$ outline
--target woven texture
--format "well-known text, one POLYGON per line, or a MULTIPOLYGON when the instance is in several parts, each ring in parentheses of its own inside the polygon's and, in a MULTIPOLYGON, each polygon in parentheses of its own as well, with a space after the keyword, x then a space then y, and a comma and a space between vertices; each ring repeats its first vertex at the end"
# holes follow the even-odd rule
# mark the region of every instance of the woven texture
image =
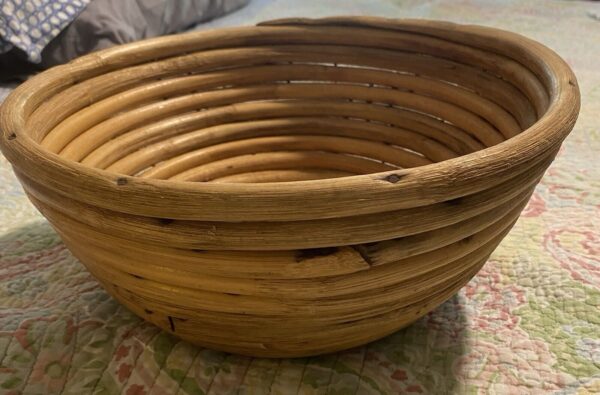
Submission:
MULTIPOLYGON (((599 363, 598 316, 600 277, 598 273, 598 229, 594 222, 600 208, 599 187, 594 152, 599 150, 597 113, 600 103, 600 75, 594 71, 593 55, 584 51, 592 45, 593 32, 600 31, 590 6, 559 3, 542 11, 528 6, 513 6, 511 12, 521 17, 509 19, 494 9, 479 10, 470 6, 449 10, 431 3, 428 10, 412 10, 414 15, 490 24, 524 33, 553 47, 567 59, 578 75, 584 99, 580 121, 538 189, 519 222, 482 271, 460 294, 408 329, 365 347, 327 357, 283 361, 243 358, 196 348, 178 341, 132 315, 107 296, 70 254, 25 199, 4 160, 0 172, 3 199, 0 246, 3 281, 0 296, 2 306, 0 348, 0 387, 26 393, 85 393, 89 392, 126 393, 234 393, 241 387, 248 393, 432 393, 461 392, 467 389, 503 393, 599 391, 599 363), (571 36, 566 40, 557 25, 563 24, 571 36)), ((385 1, 371 6, 355 2, 356 13, 366 9, 371 13, 406 15, 410 10, 385 1)), ((247 11, 261 19, 287 15, 285 8, 263 9, 261 2, 247 11)))

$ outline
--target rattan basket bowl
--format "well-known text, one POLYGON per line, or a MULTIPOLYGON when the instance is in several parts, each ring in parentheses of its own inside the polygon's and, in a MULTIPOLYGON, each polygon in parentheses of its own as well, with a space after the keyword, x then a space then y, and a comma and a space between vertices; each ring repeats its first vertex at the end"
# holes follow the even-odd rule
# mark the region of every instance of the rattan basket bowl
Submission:
POLYGON ((574 125, 580 105, 576 78, 563 60, 545 46, 513 33, 488 28, 431 21, 348 17, 317 19, 290 19, 267 22, 258 26, 220 29, 151 39, 94 53, 35 76, 15 90, 2 106, 0 144, 31 201, 52 224, 72 252, 115 298, 141 317, 186 340, 206 347, 254 356, 289 357, 313 355, 349 348, 383 337, 415 321, 457 292, 479 269, 514 224, 532 192, 574 125))

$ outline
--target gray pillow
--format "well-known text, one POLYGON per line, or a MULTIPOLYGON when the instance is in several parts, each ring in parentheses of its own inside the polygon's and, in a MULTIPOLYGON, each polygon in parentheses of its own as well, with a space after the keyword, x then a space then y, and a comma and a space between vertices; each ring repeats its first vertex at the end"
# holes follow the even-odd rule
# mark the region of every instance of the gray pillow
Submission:
POLYGON ((0 80, 18 78, 33 71, 64 63, 84 54, 115 45, 181 31, 194 25, 223 15, 246 5, 251 0, 92 0, 76 19, 43 49, 41 63, 35 65, 27 62, 27 56, 17 49, 0 56, 0 80))
POLYGON ((181 31, 195 24, 209 20, 237 9, 247 4, 249 0, 128 0, 93 0, 81 13, 74 22, 70 25, 54 40, 45 49, 42 54, 42 64, 46 67, 63 63, 83 54, 100 49, 145 38, 153 37, 181 31))

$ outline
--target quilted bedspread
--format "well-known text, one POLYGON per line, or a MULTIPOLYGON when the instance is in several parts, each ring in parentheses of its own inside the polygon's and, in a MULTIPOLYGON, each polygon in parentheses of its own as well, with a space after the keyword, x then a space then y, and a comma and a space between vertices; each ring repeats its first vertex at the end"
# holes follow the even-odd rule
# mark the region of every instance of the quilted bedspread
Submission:
POLYGON ((516 31, 545 43, 564 57, 577 74, 582 92, 582 107, 579 121, 537 189, 519 221, 479 274, 458 294, 412 326, 366 346, 327 356, 288 360, 253 359, 199 348, 178 340, 141 320, 108 296, 83 266, 69 253, 51 227, 29 204, 5 159, 0 156, 0 393, 5 394, 233 394, 547 394, 591 394, 600 392, 600 3, 581 1, 452 1, 332 0, 328 1, 256 0, 245 10, 208 24, 214 26, 249 24, 262 20, 290 16, 320 16, 336 14, 370 14, 391 17, 422 17, 488 25, 516 31))

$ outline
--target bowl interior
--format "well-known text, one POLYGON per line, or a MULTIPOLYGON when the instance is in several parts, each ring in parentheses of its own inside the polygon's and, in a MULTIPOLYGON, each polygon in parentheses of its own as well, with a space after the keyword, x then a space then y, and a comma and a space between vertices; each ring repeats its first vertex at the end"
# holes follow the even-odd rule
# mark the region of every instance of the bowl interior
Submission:
POLYGON ((57 92, 38 108, 28 120, 35 141, 45 150, 90 167, 142 178, 196 182, 227 183, 252 183, 311 180, 368 174, 422 166, 455 158, 491 147, 515 136, 535 123, 548 108, 549 94, 540 81, 527 67, 504 56, 471 45, 418 33, 344 26, 285 28, 275 36, 266 27, 242 35, 244 45, 230 43, 189 51, 182 50, 166 55, 157 50, 156 55, 122 68, 94 73, 57 92))

